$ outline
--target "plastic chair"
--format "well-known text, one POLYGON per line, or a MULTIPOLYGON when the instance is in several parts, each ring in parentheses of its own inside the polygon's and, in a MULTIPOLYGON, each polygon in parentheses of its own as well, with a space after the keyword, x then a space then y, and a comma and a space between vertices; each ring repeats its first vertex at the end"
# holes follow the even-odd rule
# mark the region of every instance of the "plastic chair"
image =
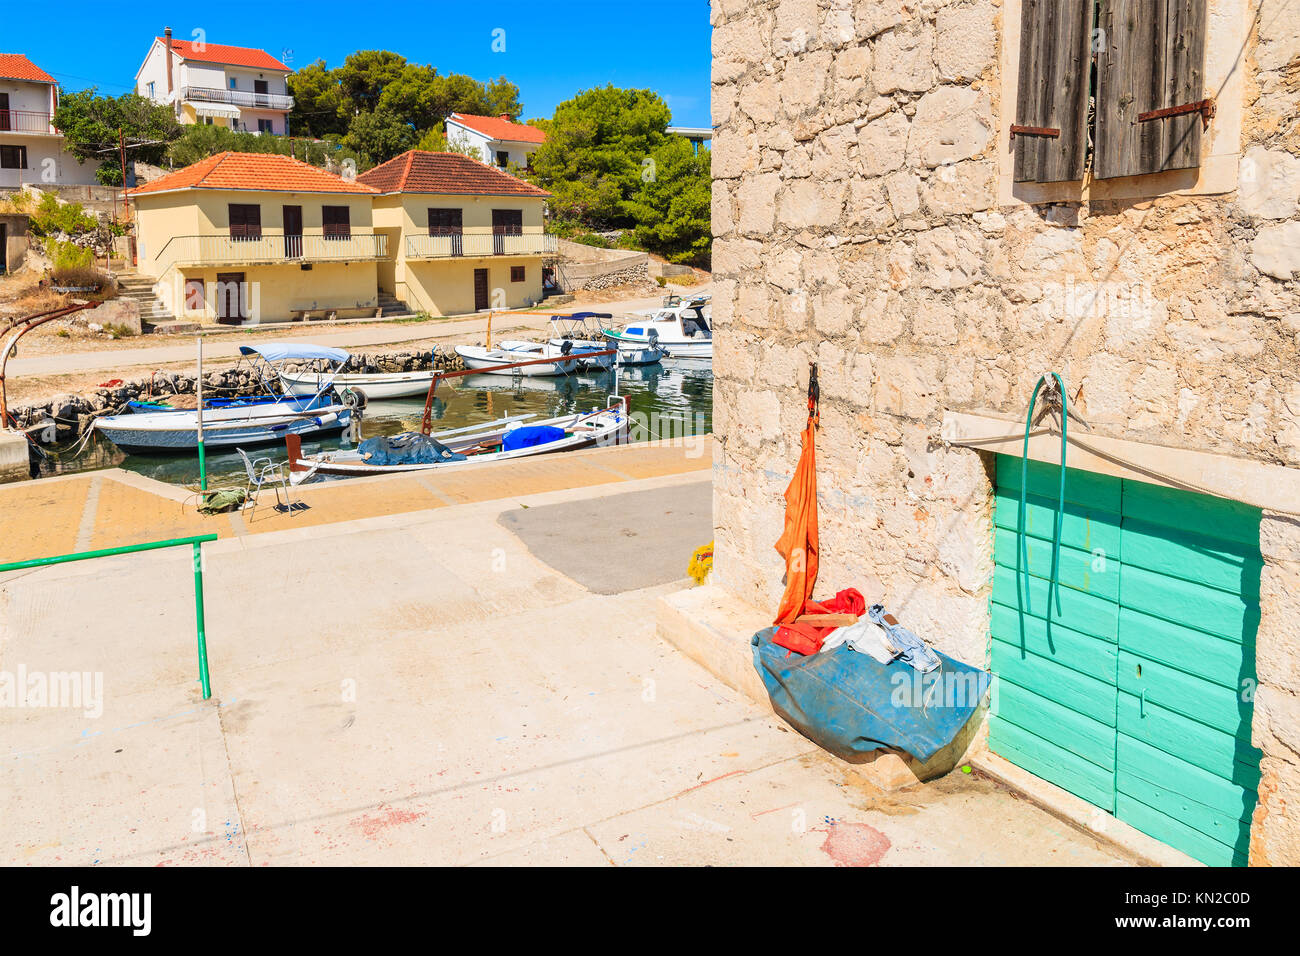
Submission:
POLYGON ((292 513, 293 505, 290 492, 291 484, 283 470, 285 462, 275 462, 268 457, 251 460, 242 448, 236 448, 244 463, 248 479, 247 488, 248 498, 253 503, 249 511, 250 522, 256 509, 258 494, 262 488, 268 485, 273 487, 277 500, 277 510, 281 507, 280 496, 280 488, 284 487, 285 497, 284 507, 292 513))

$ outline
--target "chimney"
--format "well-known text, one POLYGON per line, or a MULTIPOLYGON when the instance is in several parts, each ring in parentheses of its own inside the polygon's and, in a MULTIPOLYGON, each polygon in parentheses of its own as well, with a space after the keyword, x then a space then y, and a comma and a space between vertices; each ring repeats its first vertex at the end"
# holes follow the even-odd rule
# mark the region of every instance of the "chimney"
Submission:
POLYGON ((172 31, 169 26, 164 29, 164 39, 166 59, 166 68, 167 90, 169 100, 173 91, 173 78, 172 31))
POLYGON ((511 122, 511 118, 509 114, 505 113, 501 113, 500 118, 504 121, 511 122))

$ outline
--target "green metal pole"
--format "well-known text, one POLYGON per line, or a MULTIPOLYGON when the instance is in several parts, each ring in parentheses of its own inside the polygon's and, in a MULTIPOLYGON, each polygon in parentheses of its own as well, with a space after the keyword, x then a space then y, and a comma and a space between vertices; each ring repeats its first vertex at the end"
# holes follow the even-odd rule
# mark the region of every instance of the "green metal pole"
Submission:
POLYGON ((207 491, 207 482, 203 422, 203 359, 202 336, 196 336, 197 361, 196 376, 196 397, 197 441, 201 491, 207 491))
POLYGON ((97 558, 121 555, 201 543, 212 542, 218 540, 217 534, 205 535, 163 540, 141 544, 129 545, 43 558, 39 558, 0 564, 0 573, 55 565, 97 558))
POLYGON ((195 605, 199 669, 203 700, 208 700, 211 695, 206 641, 201 546, 200 542, 194 542, 193 548, 195 605))

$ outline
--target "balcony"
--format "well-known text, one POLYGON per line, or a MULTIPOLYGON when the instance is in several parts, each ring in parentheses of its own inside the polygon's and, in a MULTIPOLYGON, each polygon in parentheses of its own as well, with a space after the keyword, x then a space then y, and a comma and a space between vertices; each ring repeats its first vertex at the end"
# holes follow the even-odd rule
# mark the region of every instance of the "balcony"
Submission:
POLYGON ((0 110, 0 132, 12 132, 57 135, 59 131, 52 125, 52 117, 51 113, 19 110, 0 110))
POLYGON ((181 92, 181 100, 193 103, 213 103, 240 107, 287 111, 292 109, 294 102, 293 97, 286 95, 202 87, 182 87, 181 92))
POLYGON ((349 236, 299 235, 268 234, 255 238, 234 237, 227 235, 183 236, 170 238, 154 259, 162 266, 243 266, 265 264, 299 264, 321 262, 348 262, 381 260, 387 255, 386 236, 382 234, 353 234, 349 236))
POLYGON ((484 257, 501 256, 536 257, 556 253, 556 236, 539 233, 508 234, 494 233, 489 229, 469 229, 457 234, 429 235, 412 235, 406 237, 406 258, 411 259, 441 259, 463 257, 484 257))

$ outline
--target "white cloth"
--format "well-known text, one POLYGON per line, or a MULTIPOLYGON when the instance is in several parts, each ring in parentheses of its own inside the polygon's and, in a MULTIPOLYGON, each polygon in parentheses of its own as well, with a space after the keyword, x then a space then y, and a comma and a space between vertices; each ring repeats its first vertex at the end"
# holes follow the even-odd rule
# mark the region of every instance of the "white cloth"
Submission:
POLYGON ((882 627, 864 616, 854 624, 838 628, 827 635, 821 646, 821 651, 825 652, 846 643, 852 650, 866 654, 882 664, 888 664, 897 657, 899 652, 890 645, 887 634, 882 627))

